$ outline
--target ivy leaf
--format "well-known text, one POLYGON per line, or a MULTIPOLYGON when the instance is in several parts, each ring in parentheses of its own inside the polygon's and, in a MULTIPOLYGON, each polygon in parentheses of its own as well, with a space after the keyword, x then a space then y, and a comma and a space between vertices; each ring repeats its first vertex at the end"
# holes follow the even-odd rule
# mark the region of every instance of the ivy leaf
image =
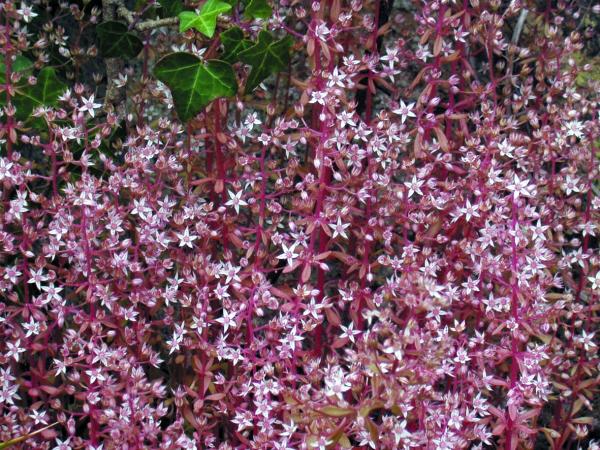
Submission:
POLYGON ((99 49, 102 56, 106 58, 117 57, 121 57, 132 58, 136 57, 143 48, 143 44, 140 38, 133 33, 128 31, 128 27, 124 23, 116 21, 109 21, 99 24, 96 28, 99 44, 99 49))
POLYGON ((243 51, 238 54, 239 59, 252 67, 251 71, 246 82, 245 93, 247 94, 251 92, 265 79, 270 75, 278 72, 286 68, 290 58, 289 54, 292 43, 292 38, 288 36, 276 41, 270 33, 266 31, 261 31, 258 36, 258 41, 251 47, 243 51))
POLYGON ((199 14, 189 11, 184 11, 179 14, 180 24, 179 31, 184 32, 191 28, 193 28, 210 38, 213 36, 216 28, 217 20, 218 15, 228 11, 233 7, 229 4, 219 0, 208 0, 202 7, 199 14))
POLYGON ((244 15, 249 18, 253 19, 258 18, 263 19, 267 19, 272 16, 272 9, 266 0, 250 0, 244 11, 244 15))
MULTIPOLYGON (((33 66, 33 62, 27 58, 21 55, 17 55, 14 61, 12 61, 11 68, 11 72, 14 73, 20 72, 24 75, 29 75, 33 66)), ((0 84, 6 84, 6 67, 3 58, 0 62, 0 84)))
POLYGON ((30 116, 33 110, 40 106, 55 106, 60 95, 66 90, 67 86, 57 77, 54 68, 46 67, 40 71, 37 77, 37 82, 34 86, 28 85, 17 88, 13 102, 17 110, 16 115, 19 120, 23 120, 30 116))
POLYGON ((218 60, 210 60, 205 64, 193 54, 182 52, 177 52, 168 55, 159 60, 154 69, 154 73, 157 78, 168 86, 171 91, 178 116, 183 122, 187 122, 200 112, 202 108, 216 98, 232 96, 237 93, 237 82, 232 66, 226 62, 218 60))
POLYGON ((179 13, 183 11, 183 4, 181 0, 158 0, 161 7, 160 12, 160 16, 164 18, 169 17, 177 17, 179 13))
POLYGON ((223 60, 232 63, 238 61, 238 56, 240 52, 247 49, 253 45, 252 41, 245 39, 243 31, 238 27, 232 27, 220 34, 220 39, 224 47, 223 60))

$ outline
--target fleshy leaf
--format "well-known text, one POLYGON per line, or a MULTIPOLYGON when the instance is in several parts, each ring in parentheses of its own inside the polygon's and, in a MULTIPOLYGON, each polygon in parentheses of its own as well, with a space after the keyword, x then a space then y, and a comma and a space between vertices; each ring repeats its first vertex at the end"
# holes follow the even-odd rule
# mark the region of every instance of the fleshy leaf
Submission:
MULTIPOLYGON (((33 63, 27 58, 21 55, 17 55, 14 61, 12 61, 11 68, 11 72, 14 73, 20 72, 24 75, 30 74, 33 67, 33 63)), ((4 63, 3 57, 0 63, 0 84, 6 84, 6 79, 5 75, 6 71, 6 67, 4 63)))
POLYGON ((0 450, 8 448, 23 442, 43 432, 44 431, 49 429, 58 424, 58 422, 53 423, 42 428, 21 436, 8 440, 9 441, 0 442, 0 450))
POLYGON ((224 47, 223 60, 228 62, 233 63, 239 60, 238 56, 240 52, 244 51, 253 45, 252 41, 245 39, 243 31, 238 27, 233 27, 220 34, 220 39, 224 47))
POLYGON ((100 24, 96 27, 96 31, 99 43, 99 49, 102 56, 107 58, 116 57, 120 57, 133 58, 139 54, 143 47, 141 39, 127 29, 129 28, 124 23, 116 21, 108 21, 100 24))
POLYGON ((180 23, 179 30, 180 32, 184 32, 191 28, 193 28, 210 38, 213 36, 216 28, 217 21, 217 17, 221 14, 230 10, 232 5, 219 0, 208 0, 202 7, 199 14, 189 11, 184 11, 179 14, 180 23))
POLYGON ((201 111, 203 107, 216 98, 232 96, 237 93, 237 83, 233 69, 227 62, 216 60, 210 60, 204 63, 192 53, 178 52, 167 55, 158 61, 154 69, 154 73, 157 78, 168 86, 171 91, 178 116, 184 122, 188 121, 201 111))
POLYGON ((65 91, 67 86, 57 77, 54 69, 46 66, 37 76, 37 82, 34 86, 28 85, 17 88, 13 102, 17 110, 16 117, 20 120, 26 119, 32 112, 36 108, 40 106, 55 106, 59 96, 65 91))
POLYGON ((244 11, 244 15, 249 18, 255 19, 253 18, 267 19, 271 16, 273 12, 271 7, 266 0, 250 0, 244 11))
POLYGON ((239 53, 239 59, 243 62, 253 67, 252 68, 247 80, 245 90, 246 94, 251 92, 265 79, 270 75, 278 72, 286 68, 290 58, 289 54, 292 43, 292 38, 288 36, 276 41, 270 33, 266 31, 261 31, 258 36, 258 41, 251 47, 239 53))
POLYGON ((352 415, 356 412, 350 408, 343 408, 336 406, 331 405, 329 406, 325 406, 318 411, 325 415, 335 417, 340 417, 352 415))

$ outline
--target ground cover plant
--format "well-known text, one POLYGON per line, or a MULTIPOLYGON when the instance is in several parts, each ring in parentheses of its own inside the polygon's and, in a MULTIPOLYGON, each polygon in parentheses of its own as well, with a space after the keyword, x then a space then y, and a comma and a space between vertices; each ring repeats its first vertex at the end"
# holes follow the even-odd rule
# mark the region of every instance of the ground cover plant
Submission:
POLYGON ((592 1, 460 0, 108 0, 96 1, 4 0, 0 7, 0 448, 72 450, 147 449, 600 449, 598 320, 600 286, 599 219, 600 106, 600 5, 592 1))

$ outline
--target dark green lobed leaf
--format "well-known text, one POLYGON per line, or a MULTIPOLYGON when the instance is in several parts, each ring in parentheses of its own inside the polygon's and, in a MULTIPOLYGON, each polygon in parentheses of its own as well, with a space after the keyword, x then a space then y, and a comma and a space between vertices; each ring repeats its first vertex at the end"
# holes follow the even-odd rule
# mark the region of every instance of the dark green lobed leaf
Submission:
POLYGON ((202 108, 216 98, 234 96, 237 91, 237 83, 233 69, 227 62, 216 60, 210 60, 204 64, 197 56, 183 52, 178 52, 167 55, 158 61, 154 69, 154 73, 157 78, 168 86, 172 94, 177 114, 183 122, 187 122, 200 112, 202 108))
POLYGON ((289 53, 292 43, 292 38, 288 36, 276 41, 270 33, 266 31, 261 31, 258 36, 258 40, 253 46, 242 51, 238 55, 239 59, 252 67, 246 83, 245 92, 247 94, 251 92, 265 79, 270 75, 283 70, 287 67, 290 57, 289 53))
POLYGON ((99 49, 102 56, 107 58, 118 57, 132 58, 136 57, 143 48, 143 44, 140 38, 128 30, 128 28, 124 23, 116 21, 108 21, 100 24, 96 27, 96 31, 99 43, 99 49))
MULTIPOLYGON (((15 59, 11 64, 11 72, 14 73, 20 72, 23 75, 27 76, 31 74, 33 67, 33 62, 27 58, 21 55, 17 55, 15 59)), ((5 75, 6 73, 6 68, 3 56, 0 61, 0 84, 6 84, 6 79, 5 75)))
POLYGON ((158 0, 161 7, 158 14, 162 17, 176 17, 179 13, 183 11, 183 2, 180 0, 158 0))
POLYGON ((232 63, 237 62, 239 53, 249 48, 253 45, 253 42, 244 38, 244 32, 238 27, 232 27, 220 34, 220 39, 224 48, 224 52, 222 58, 225 61, 232 63))
POLYGON ((254 19, 254 18, 267 19, 271 17, 273 12, 271 7, 266 0, 250 0, 246 7, 244 11, 244 15, 249 18, 254 19))
POLYGON ((40 71, 37 77, 37 82, 34 86, 27 85, 17 88, 13 102, 17 110, 16 115, 17 119, 24 120, 28 118, 34 109, 40 106, 55 106, 59 97, 66 89, 66 84, 59 80, 54 69, 47 67, 40 71))

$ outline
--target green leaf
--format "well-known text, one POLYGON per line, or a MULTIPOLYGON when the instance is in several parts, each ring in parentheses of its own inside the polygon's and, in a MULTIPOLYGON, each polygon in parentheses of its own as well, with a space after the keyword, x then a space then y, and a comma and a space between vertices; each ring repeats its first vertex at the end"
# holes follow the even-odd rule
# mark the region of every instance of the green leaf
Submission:
POLYGON ((179 13, 183 11, 183 4, 181 0, 159 0, 158 4, 159 3, 161 7, 160 12, 161 17, 165 18, 166 17, 176 17, 179 13))
POLYGON ((128 31, 128 27, 124 23, 116 21, 108 21, 97 25, 96 30, 99 43, 99 49, 102 56, 107 58, 116 57, 121 57, 132 58, 136 57, 143 48, 143 44, 140 38, 133 33, 128 31))
POLYGON ((37 82, 34 86, 28 85, 17 88, 13 102, 17 110, 16 117, 20 120, 26 119, 32 112, 36 108, 40 106, 55 106, 59 97, 67 88, 66 84, 59 80, 54 69, 47 67, 40 71, 37 77, 37 82))
POLYGON ((228 62, 233 63, 239 60, 238 57, 239 53, 247 49, 253 45, 252 41, 245 39, 243 31, 238 27, 232 27, 220 34, 220 39, 224 47, 223 60, 228 62))
POLYGON ((250 0, 244 11, 244 15, 249 18, 253 19, 258 18, 263 19, 267 19, 272 16, 272 9, 266 0, 250 0))
MULTIPOLYGON (((14 61, 12 61, 11 68, 12 73, 20 72, 24 75, 29 75, 33 66, 33 62, 27 58, 21 55, 17 55, 14 61)), ((0 62, 0 84, 6 84, 6 67, 4 61, 4 57, 0 62)))
POLYGON ((213 36, 216 28, 217 21, 217 17, 221 14, 230 10, 233 7, 229 4, 219 0, 208 0, 202 7, 199 14, 189 11, 184 11, 179 14, 180 24, 179 31, 184 32, 191 28, 193 28, 210 38, 213 36))
POLYGON ((270 33, 266 31, 261 31, 258 36, 258 41, 251 47, 243 51, 238 54, 239 59, 252 67, 251 71, 246 82, 245 93, 247 94, 251 92, 265 79, 270 75, 278 72, 286 68, 290 58, 289 54, 292 43, 292 38, 288 36, 276 41, 270 33))
POLYGON ((167 55, 158 61, 154 69, 154 73, 157 78, 168 86, 171 91, 178 116, 183 122, 187 122, 200 112, 202 108, 216 98, 232 96, 237 93, 237 82, 232 66, 226 62, 218 60, 210 60, 205 64, 193 54, 182 52, 178 52, 167 55))

